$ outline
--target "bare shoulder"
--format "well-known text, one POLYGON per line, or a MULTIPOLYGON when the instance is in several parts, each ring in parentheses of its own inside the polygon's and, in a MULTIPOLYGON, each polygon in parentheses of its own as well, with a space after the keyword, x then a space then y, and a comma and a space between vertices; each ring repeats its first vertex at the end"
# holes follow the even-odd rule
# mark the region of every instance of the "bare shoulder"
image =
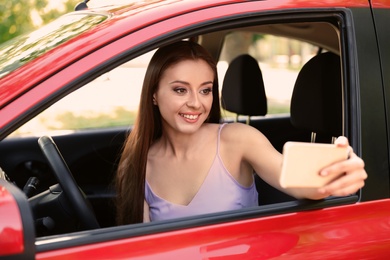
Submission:
POLYGON ((221 136, 221 138, 227 139, 231 141, 235 140, 239 141, 251 139, 251 138, 262 139, 266 137, 260 132, 260 131, 253 127, 252 126, 241 123, 229 123, 224 126, 221 136))
POLYGON ((229 123, 224 126, 221 132, 220 138, 221 144, 222 142, 223 147, 229 151, 235 151, 235 153, 244 155, 249 151, 254 151, 258 148, 268 147, 270 144, 267 138, 257 129, 251 126, 245 124, 239 123, 229 123))
POLYGON ((202 129, 207 132, 213 132, 218 131, 218 130, 221 125, 222 124, 214 123, 204 123, 201 128, 202 129))

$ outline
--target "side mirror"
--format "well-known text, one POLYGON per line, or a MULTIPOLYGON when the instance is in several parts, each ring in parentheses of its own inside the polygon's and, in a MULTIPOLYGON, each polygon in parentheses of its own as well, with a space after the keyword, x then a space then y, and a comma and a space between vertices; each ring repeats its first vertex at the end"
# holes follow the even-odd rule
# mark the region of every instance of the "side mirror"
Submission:
POLYGON ((23 192, 11 183, 5 180, 0 178, 0 255, 0 259, 35 259, 35 233, 33 217, 28 201, 23 192))

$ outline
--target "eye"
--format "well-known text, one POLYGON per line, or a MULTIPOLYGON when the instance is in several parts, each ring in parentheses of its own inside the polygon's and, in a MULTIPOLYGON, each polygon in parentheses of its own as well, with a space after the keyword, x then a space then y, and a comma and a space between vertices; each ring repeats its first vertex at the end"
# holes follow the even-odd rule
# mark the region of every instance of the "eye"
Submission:
POLYGON ((212 92, 212 88, 205 88, 207 89, 202 89, 200 93, 206 95, 210 94, 212 92))
POLYGON ((186 93, 186 89, 181 87, 177 87, 173 89, 173 91, 179 94, 183 94, 186 93))

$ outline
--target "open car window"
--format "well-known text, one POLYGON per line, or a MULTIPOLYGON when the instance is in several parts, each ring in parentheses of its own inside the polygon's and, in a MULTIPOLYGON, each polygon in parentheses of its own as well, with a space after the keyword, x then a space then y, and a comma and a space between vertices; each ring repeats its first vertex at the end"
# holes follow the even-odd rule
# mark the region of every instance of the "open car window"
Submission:
MULTIPOLYGON (((292 38, 264 33, 264 34, 244 28, 227 34, 224 38, 219 61, 220 67, 220 81, 223 82, 226 70, 230 63, 237 57, 241 55, 247 54, 254 58, 258 63, 262 74, 267 102, 268 107, 267 116, 282 114, 289 114, 290 110, 290 102, 293 89, 297 76, 300 70, 305 63, 319 52, 320 48, 313 44, 292 38)), ((225 110, 223 116, 228 119, 232 114, 225 110)))
POLYGON ((71 133, 77 131, 96 129, 103 129, 119 127, 128 127, 133 124, 137 113, 142 84, 147 66, 154 51, 151 51, 123 64, 112 70, 103 74, 79 89, 71 93, 51 106, 34 118, 14 132, 11 136, 40 136, 44 134, 57 135, 71 133))
MULTIPOLYGON (((56 135, 70 133, 77 131, 104 128, 131 126, 134 122, 137 113, 142 84, 147 66, 154 51, 153 50, 121 65, 105 73, 54 104, 14 132, 11 136, 39 136, 43 134, 51 134, 56 135)), ((299 40, 267 34, 260 34, 255 32, 238 30, 234 32, 226 34, 217 65, 220 88, 220 93, 222 90, 224 77, 230 62, 236 57, 243 54, 248 54, 256 59, 262 72, 268 104, 267 116, 288 115, 290 111, 290 101, 294 85, 299 71, 305 63, 319 51, 318 46, 299 40)), ((228 121, 238 117, 245 120, 245 115, 241 115, 222 109, 222 117, 228 121)))

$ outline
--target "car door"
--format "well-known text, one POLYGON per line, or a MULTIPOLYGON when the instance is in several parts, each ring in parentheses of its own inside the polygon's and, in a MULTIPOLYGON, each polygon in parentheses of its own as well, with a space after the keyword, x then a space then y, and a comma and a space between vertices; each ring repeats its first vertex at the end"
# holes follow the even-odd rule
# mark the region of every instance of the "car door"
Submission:
MULTIPOLYGON (((390 67, 390 52, 388 46, 390 42, 390 28, 387 26, 385 21, 387 16, 389 15, 389 5, 380 1, 372 1, 372 7, 374 20, 377 33, 376 35, 378 43, 380 60, 381 62, 381 69, 383 85, 383 89, 385 94, 384 99, 388 100, 390 96, 389 87, 390 89, 390 79, 389 75, 390 67)), ((387 122, 389 122, 389 118, 387 114, 387 122)), ((388 111, 388 105, 386 111, 388 111)))
POLYGON ((365 188, 363 193, 362 200, 370 200, 383 198, 382 194, 389 193, 389 163, 388 159, 389 153, 388 144, 388 130, 386 130, 388 122, 386 108, 386 102, 387 83, 384 79, 387 77, 383 66, 386 66, 386 59, 387 48, 383 48, 383 44, 386 40, 387 35, 384 31, 383 14, 388 13, 388 4, 384 3, 380 9, 378 5, 373 4, 373 10, 374 18, 368 9, 356 8, 351 9, 354 17, 353 23, 356 41, 356 51, 358 75, 354 80, 360 85, 354 90, 358 92, 357 104, 350 104, 353 111, 360 111, 361 115, 360 122, 361 120, 361 142, 359 146, 362 150, 362 157, 365 161, 366 165, 366 170, 370 175, 366 182, 365 188), (379 49, 373 46, 379 43, 379 49), (380 137, 382 138, 373 138, 373 136, 380 137))

